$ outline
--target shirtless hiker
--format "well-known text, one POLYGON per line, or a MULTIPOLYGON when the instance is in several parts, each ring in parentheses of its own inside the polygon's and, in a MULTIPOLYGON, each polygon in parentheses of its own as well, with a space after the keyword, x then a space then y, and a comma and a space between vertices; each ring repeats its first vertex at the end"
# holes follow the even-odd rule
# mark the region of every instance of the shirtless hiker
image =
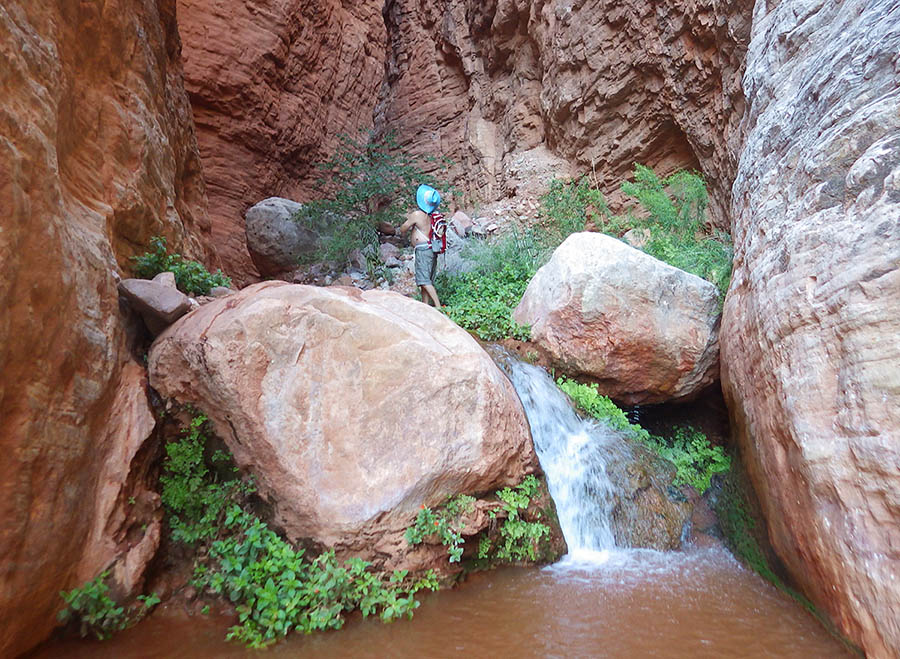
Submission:
POLYGON ((434 212, 440 203, 441 198, 438 191, 426 185, 420 185, 417 191, 416 198, 418 209, 409 212, 406 216, 406 220, 397 230, 399 234, 404 234, 411 229, 410 242, 414 247, 415 261, 415 283, 420 287, 423 301, 440 309, 440 303, 433 281, 435 274, 437 262, 437 254, 433 251, 429 242, 429 234, 431 227, 431 219, 429 214, 434 212))

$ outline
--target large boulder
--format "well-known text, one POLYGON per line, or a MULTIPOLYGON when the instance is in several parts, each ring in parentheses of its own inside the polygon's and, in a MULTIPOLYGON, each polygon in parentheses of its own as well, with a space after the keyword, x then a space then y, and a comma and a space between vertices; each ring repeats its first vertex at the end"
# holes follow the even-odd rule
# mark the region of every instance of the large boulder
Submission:
POLYGON ((601 392, 628 404, 655 403, 689 398, 718 378, 718 292, 715 286, 698 277, 668 265, 611 237, 597 233, 579 233, 569 236, 533 278, 512 317, 519 323, 532 326, 532 341, 545 350, 557 368, 572 375, 586 376, 600 383, 601 392))
POLYGON ((245 227, 248 250, 255 266, 263 277, 278 275, 297 269, 299 256, 310 253, 315 249, 317 242, 316 234, 292 219, 301 206, 299 203, 279 197, 270 197, 252 206, 245 215, 245 227))
POLYGON ((336 287, 322 288, 267 281, 211 303, 176 322, 152 345, 149 361, 151 384, 165 397, 196 405, 207 414, 240 465, 254 472, 261 494, 274 506, 274 521, 294 541, 309 540, 395 567, 401 565, 407 548, 402 534, 422 505, 435 506, 454 493, 480 493, 516 483, 538 467, 526 419, 513 387, 475 340, 437 311, 393 292, 336 287))
POLYGON ((745 80, 749 130, 734 189, 735 272, 722 319, 722 385, 733 419, 733 427, 766 516, 773 546, 805 593, 870 657, 900 657, 900 220, 900 5, 889 0, 862 0, 766 3, 758 0, 745 80))

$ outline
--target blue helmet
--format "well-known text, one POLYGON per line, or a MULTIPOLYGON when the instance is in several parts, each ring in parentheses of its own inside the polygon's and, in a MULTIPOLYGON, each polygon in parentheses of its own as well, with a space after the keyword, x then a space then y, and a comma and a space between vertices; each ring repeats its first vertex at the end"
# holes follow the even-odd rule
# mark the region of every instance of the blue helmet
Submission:
POLYGON ((427 185, 423 184, 418 187, 416 194, 416 201, 419 208, 426 213, 433 213, 439 205, 441 201, 441 195, 437 190, 427 185))

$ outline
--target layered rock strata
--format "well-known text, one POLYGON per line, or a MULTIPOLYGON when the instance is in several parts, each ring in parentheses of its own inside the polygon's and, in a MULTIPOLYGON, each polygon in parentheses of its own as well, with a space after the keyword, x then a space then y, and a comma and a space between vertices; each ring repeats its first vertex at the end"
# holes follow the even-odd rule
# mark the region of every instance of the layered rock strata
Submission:
POLYGON ((179 29, 184 43, 184 67, 187 88, 192 102, 208 193, 213 232, 226 272, 239 283, 246 283, 257 274, 244 242, 244 214, 250 206, 267 197, 276 196, 308 201, 316 174, 315 165, 334 153, 340 133, 356 137, 361 129, 370 129, 377 91, 383 76, 383 56, 386 37, 380 0, 347 3, 336 0, 252 0, 248 2, 192 0, 177 0, 179 29))
POLYGON ((634 162, 649 164, 664 173, 686 166, 701 168, 711 183, 713 216, 718 225, 727 229, 730 193, 740 142, 739 123, 744 109, 740 77, 750 28, 750 7, 745 3, 727 3, 717 0, 622 3, 616 0, 581 3, 559 0, 440 0, 388 0, 385 13, 390 38, 385 81, 376 115, 378 126, 397 130, 403 147, 411 152, 447 156, 454 162, 450 175, 463 195, 491 200, 505 196, 516 153, 544 144, 592 174, 600 186, 614 197, 621 181, 629 176, 634 162))
POLYGON ((119 270, 157 234, 166 235, 170 245, 197 258, 204 256, 197 240, 207 226, 198 152, 192 135, 190 106, 183 88, 173 2, 165 0, 60 2, 11 0, 0 6, 0 125, 0 263, 0 374, 0 558, 0 656, 15 656, 42 640, 56 624, 56 612, 64 606, 59 591, 81 585, 118 560, 113 576, 122 593, 139 586, 142 571, 158 540, 158 501, 147 489, 145 440, 153 426, 141 368, 131 361, 116 289, 119 270))
POLYGON ((734 239, 736 254, 733 282, 725 306, 722 333, 722 381, 740 445, 765 512, 773 546, 804 590, 869 657, 897 657, 900 653, 900 340, 900 4, 887 0, 759 2, 756 6, 745 80, 747 138, 734 187, 734 239))
MULTIPOLYGON (((538 467, 523 409, 511 385, 475 340, 437 311, 397 293, 338 287, 323 288, 267 282, 251 286, 225 299, 212 302, 176 322, 153 344, 149 361, 151 384, 165 397, 192 404, 206 413, 241 467, 253 473, 262 496, 272 505, 275 524, 291 539, 335 548, 340 554, 359 556, 388 568, 422 568, 409 562, 404 533, 422 506, 439 506, 451 495, 483 493, 517 483, 538 467)), ((433 562, 433 554, 416 560, 433 562)))
POLYGON ((570 235, 530 282, 512 317, 520 324, 531 326, 531 340, 546 352, 555 367, 566 373, 590 377, 599 383, 601 393, 629 404, 655 403, 688 399, 718 379, 719 368, 718 341, 719 321, 717 289, 710 282, 668 265, 605 234, 584 232, 570 235))

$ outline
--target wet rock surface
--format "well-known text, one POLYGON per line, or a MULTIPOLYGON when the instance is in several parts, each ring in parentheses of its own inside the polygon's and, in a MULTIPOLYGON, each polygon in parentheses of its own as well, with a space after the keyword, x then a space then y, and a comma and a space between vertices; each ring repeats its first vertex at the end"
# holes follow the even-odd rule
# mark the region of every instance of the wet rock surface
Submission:
POLYGON ((900 442, 900 208, 900 61, 900 7, 896 2, 852 0, 840 3, 819 1, 757 2, 745 81, 748 132, 735 183, 734 225, 735 269, 722 324, 722 382, 737 437, 765 514, 774 548, 807 595, 871 658, 900 655, 900 561, 900 442))
POLYGON ((148 360, 152 385, 164 396, 195 405, 209 416, 240 466, 254 473, 261 493, 274 507, 274 522, 294 541, 309 540, 389 567, 422 567, 408 562, 404 533, 422 505, 438 506, 457 493, 481 493, 518 483, 538 466, 523 410, 510 384, 475 340, 434 309, 394 293, 333 287, 321 288, 272 282, 251 286, 231 296, 210 303, 173 325, 154 344, 148 360))
POLYGON ((599 382, 601 393, 630 404, 651 403, 690 398, 718 378, 718 291, 711 283, 666 264, 611 237, 595 233, 578 233, 568 237, 531 281, 513 315, 517 323, 532 326, 532 341, 550 355, 553 365, 570 374, 587 376, 599 382))

